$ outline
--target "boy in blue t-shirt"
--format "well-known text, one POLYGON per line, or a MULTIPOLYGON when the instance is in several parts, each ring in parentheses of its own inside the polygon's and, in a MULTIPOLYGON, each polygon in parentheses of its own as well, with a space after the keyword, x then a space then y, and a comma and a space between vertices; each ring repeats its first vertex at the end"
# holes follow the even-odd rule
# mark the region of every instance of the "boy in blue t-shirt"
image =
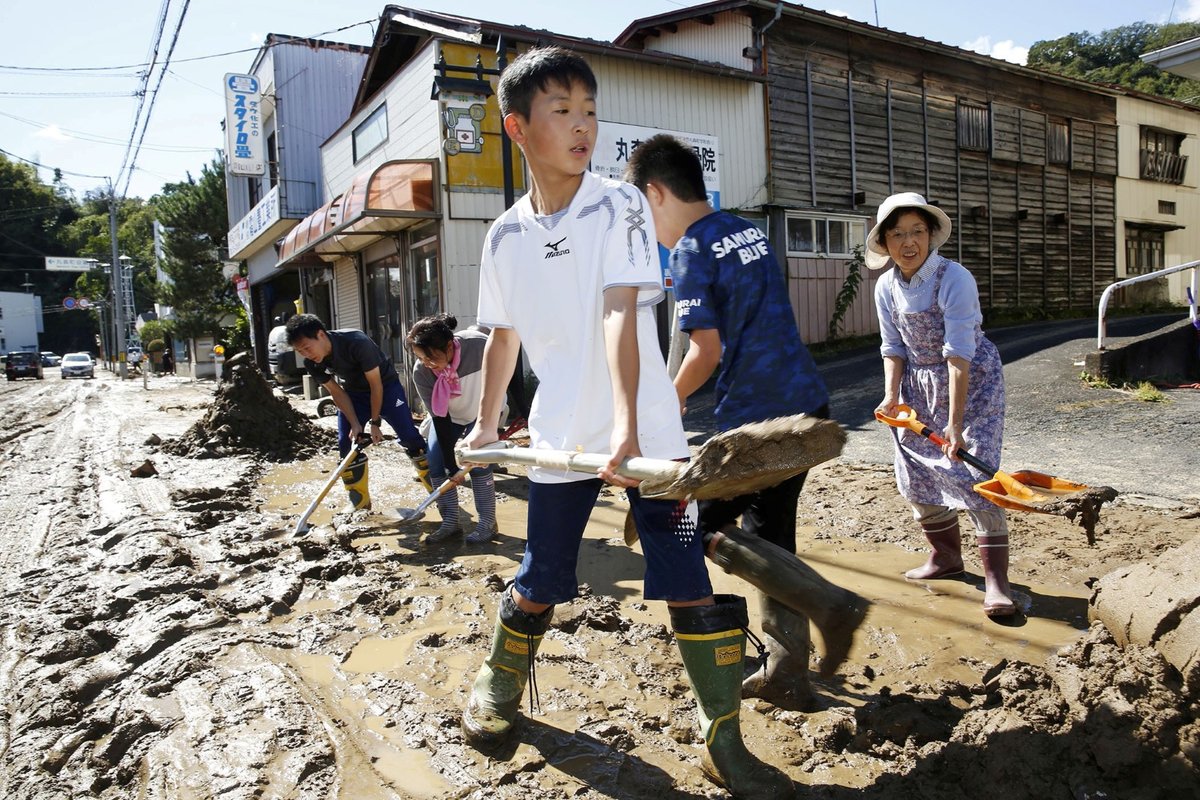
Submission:
MULTIPOLYGON (((751 222, 708 206, 701 164, 693 149, 669 135, 657 135, 642 143, 631 156, 625 177, 647 195, 660 244, 671 249, 670 265, 680 329, 689 334, 690 345, 674 381, 681 405, 716 372, 715 417, 720 431, 745 424, 799 414, 829 418, 827 389, 797 329, 782 271, 764 233, 751 222)), ((849 594, 812 572, 806 608, 796 610, 763 593, 759 593, 768 648, 767 661, 745 679, 743 696, 761 697, 784 709, 803 710, 812 703, 808 672, 810 642, 808 616, 819 626, 828 647, 831 637, 850 637, 866 612, 862 603, 847 608, 843 599, 849 594)), ((741 516, 743 529, 795 554, 797 501, 807 473, 801 473, 771 488, 729 500, 700 501, 699 522, 706 537, 717 535, 741 516)))

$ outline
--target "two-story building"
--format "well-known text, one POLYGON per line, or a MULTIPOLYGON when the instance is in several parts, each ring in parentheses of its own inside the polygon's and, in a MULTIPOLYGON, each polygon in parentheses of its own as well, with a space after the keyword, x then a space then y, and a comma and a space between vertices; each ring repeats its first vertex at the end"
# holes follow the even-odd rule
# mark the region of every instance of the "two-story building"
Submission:
MULTIPOLYGON (((1119 132, 1119 171, 1117 188, 1118 238, 1118 271, 1120 278, 1149 273, 1162 268, 1200 259, 1200 225, 1196 225, 1200 208, 1194 175, 1189 170, 1189 162, 1200 140, 1200 108, 1167 99, 1127 90, 1116 100, 1119 132)), ((1186 286, 1190 284, 1190 274, 1176 273, 1158 280, 1126 287, 1124 301, 1187 304, 1186 286)))
POLYGON ((324 205, 287 235, 280 250, 279 268, 307 272, 331 269, 330 309, 335 326, 359 328, 373 336, 407 376, 413 363, 402 342, 409 326, 419 317, 444 310, 455 315, 461 327, 475 322, 481 253, 487 228, 526 186, 520 151, 504 137, 494 93, 499 71, 525 49, 538 44, 556 43, 585 55, 598 77, 600 131, 592 167, 603 174, 619 176, 629 152, 644 138, 663 129, 687 138, 703 157, 714 203, 728 207, 758 209, 767 200, 763 78, 750 71, 665 53, 651 53, 529 29, 387 5, 350 116, 321 149, 324 205))
POLYGON ((235 158, 226 157, 227 198, 230 227, 227 240, 230 260, 244 262, 249 285, 257 362, 266 369, 266 340, 275 317, 297 312, 296 302, 306 292, 311 299, 305 310, 329 317, 328 293, 313 289, 329 282, 332 273, 326 269, 313 269, 304 276, 311 286, 302 287, 297 271, 277 269, 279 240, 322 203, 320 145, 343 123, 350 112, 369 51, 365 46, 269 34, 245 75, 255 78, 256 135, 261 138, 263 158, 258 172, 240 172, 235 158))

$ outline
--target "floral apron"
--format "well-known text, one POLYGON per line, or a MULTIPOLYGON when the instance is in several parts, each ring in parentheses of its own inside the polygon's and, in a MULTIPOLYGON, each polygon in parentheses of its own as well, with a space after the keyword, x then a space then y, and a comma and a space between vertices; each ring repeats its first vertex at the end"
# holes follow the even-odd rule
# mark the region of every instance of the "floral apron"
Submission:
MULTIPOLYGON (((912 408, 920 420, 933 431, 942 433, 948 424, 950 395, 948 366, 942 352, 945 339, 944 313, 938 302, 941 284, 949 262, 940 255, 941 263, 934 276, 934 303, 924 312, 900 313, 896 282, 892 284, 893 302, 892 318, 907 349, 907 357, 900 387, 900 401, 912 408)), ((892 429, 897 439, 895 470, 899 491, 910 502, 961 509, 993 509, 994 505, 972 490, 973 483, 994 477, 979 472, 960 461, 953 462, 931 441, 908 429, 892 429)), ((976 351, 968 371, 968 390, 962 433, 965 449, 991 465, 999 465, 1002 445, 1005 399, 1002 365, 997 349, 977 324, 975 330, 976 351)))

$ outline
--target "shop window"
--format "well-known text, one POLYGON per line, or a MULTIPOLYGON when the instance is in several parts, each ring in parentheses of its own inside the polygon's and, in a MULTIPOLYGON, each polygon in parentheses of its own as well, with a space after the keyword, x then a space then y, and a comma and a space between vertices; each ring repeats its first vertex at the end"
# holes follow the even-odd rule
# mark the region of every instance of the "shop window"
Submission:
POLYGON ((1153 272, 1164 267, 1165 235, 1163 231, 1139 227, 1126 226, 1125 236, 1126 264, 1126 273, 1131 276, 1153 272))
POLYGON ((862 246, 865 241, 865 220, 861 218, 796 215, 789 214, 786 221, 788 255, 847 257, 853 256, 855 247, 862 246))
POLYGON ((365 156, 388 140, 387 104, 383 104, 373 112, 353 130, 352 136, 353 156, 354 163, 358 163, 365 156))

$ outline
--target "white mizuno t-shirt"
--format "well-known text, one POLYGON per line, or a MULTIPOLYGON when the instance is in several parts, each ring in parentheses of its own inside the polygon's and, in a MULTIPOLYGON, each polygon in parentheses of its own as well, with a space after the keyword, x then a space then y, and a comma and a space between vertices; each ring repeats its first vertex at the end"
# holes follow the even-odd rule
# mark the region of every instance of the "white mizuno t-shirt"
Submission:
MULTIPOLYGON (((567 209, 545 218, 535 214, 527 194, 494 223, 483 246, 478 323, 485 326, 515 329, 539 382, 529 421, 533 448, 608 453, 614 420, 611 382, 606 359, 602 324, 603 290, 615 286, 638 286, 637 330, 640 360, 637 408, 639 443, 643 457, 670 459, 689 455, 676 395, 660 351, 652 309, 664 297, 653 221, 644 196, 632 185, 588 173, 567 209)), ((530 468, 530 478, 536 482, 553 483, 587 479, 591 475, 530 468)))

